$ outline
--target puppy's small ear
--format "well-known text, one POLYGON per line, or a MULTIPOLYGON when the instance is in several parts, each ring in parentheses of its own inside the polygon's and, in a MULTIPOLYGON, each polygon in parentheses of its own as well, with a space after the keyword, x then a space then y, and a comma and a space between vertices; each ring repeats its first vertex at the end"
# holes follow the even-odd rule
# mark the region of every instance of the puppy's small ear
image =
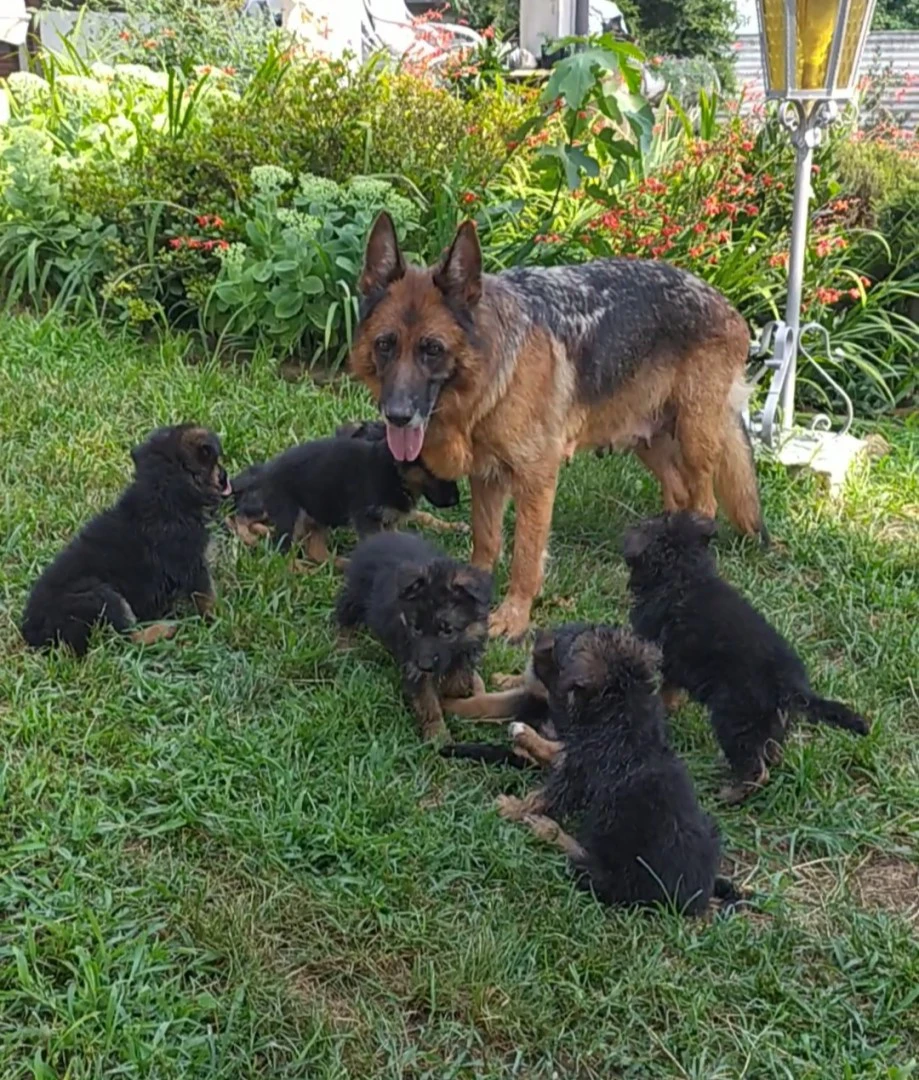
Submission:
POLYGON ((705 515, 694 511, 685 513, 685 518, 691 526, 693 534, 707 545, 717 535, 717 523, 714 518, 705 515))
POLYGON ((406 267, 399 245, 393 221, 389 214, 384 211, 377 218, 372 228, 367 242, 363 269, 358 285, 360 292, 366 296, 378 289, 384 289, 405 275, 406 267))
POLYGON ((640 558, 645 552, 652 542, 651 529, 645 524, 640 524, 627 530, 623 538, 621 550, 625 560, 632 560, 640 558))
POLYGON ((397 572, 397 591, 401 600, 413 600, 420 596, 426 587, 428 578, 426 569, 422 566, 410 565, 401 566, 397 572))
POLYGON ((466 564, 457 569, 453 576, 453 587, 480 605, 489 605, 492 598, 493 583, 491 574, 481 569, 466 564))
POLYGON ((461 223, 450 248, 433 276, 433 282, 446 298, 456 301, 467 307, 473 307, 480 298, 482 289, 482 262, 481 251, 475 225, 470 221, 461 223))
POLYGON ((549 629, 541 628, 536 631, 532 653, 533 661, 546 659, 550 658, 554 648, 555 642, 554 633, 549 629))

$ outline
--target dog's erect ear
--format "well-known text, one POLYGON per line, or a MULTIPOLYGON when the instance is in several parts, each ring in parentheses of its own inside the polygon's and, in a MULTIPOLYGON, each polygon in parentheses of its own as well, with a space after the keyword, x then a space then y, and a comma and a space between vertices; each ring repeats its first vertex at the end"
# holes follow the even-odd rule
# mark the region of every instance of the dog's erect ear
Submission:
POLYGON ((464 564, 453 574, 453 586, 479 605, 489 605, 492 598, 493 583, 491 574, 484 570, 464 564))
POLYGON ((481 251, 474 222, 466 221, 461 224, 457 232, 449 250, 434 274, 433 279, 435 286, 449 299, 459 302, 467 307, 473 306, 480 299, 482 288, 482 262, 481 251))
POLYGON ((425 567, 408 563, 397 570, 397 590, 399 598, 403 600, 413 600, 418 598, 427 586, 428 576, 425 567))
POLYGON ((366 296, 378 289, 385 289, 393 282, 400 279, 405 275, 406 267, 399 245, 394 224, 388 213, 384 211, 377 218, 371 230, 366 246, 363 270, 358 285, 360 292, 366 296))

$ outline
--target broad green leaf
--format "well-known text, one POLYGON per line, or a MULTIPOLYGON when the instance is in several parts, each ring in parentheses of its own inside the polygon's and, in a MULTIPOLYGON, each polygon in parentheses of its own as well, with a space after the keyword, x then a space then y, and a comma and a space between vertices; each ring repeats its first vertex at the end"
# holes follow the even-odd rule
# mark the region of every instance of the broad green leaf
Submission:
POLYGON ((290 292, 274 305, 274 312, 277 318, 286 320, 290 319, 299 314, 303 307, 304 298, 300 293, 294 292, 290 292))

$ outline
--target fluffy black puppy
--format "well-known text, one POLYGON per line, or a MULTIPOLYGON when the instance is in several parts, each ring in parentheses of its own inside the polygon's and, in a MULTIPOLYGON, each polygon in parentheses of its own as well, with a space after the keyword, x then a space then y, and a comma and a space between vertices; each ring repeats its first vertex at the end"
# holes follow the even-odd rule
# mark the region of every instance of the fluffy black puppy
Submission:
POLYGON ((440 704, 441 695, 460 696, 474 692, 477 680, 476 669, 487 641, 489 608, 492 594, 492 577, 486 572, 451 559, 414 534, 381 533, 361 541, 351 557, 337 605, 337 620, 343 628, 366 626, 391 653, 401 669, 404 692, 416 714, 424 740, 447 737, 440 704))
POLYGON ((601 626, 583 631, 571 639, 560 669, 555 697, 558 710, 564 710, 564 746, 554 758, 545 787, 523 799, 499 796, 498 805, 501 816, 525 822, 538 836, 564 849, 580 883, 590 888, 604 903, 631 906, 672 904, 685 915, 704 913, 713 895, 732 903, 741 898, 730 882, 717 877, 721 851, 717 826, 700 808, 686 767, 668 745, 663 705, 656 691, 658 651, 625 630, 601 626), (562 829, 571 821, 572 835, 562 829))
POLYGON ((327 534, 330 528, 351 525, 361 538, 410 518, 441 531, 454 531, 457 527, 415 510, 422 495, 436 507, 451 507, 460 502, 457 484, 436 478, 421 462, 397 463, 387 447, 383 422, 367 421, 341 425, 334 436, 294 446, 267 463, 253 465, 234 478, 235 512, 231 527, 248 544, 273 529, 283 551, 294 542, 303 544, 309 557, 321 562, 328 559, 327 534))
POLYGON ((664 701, 673 708, 682 690, 708 708, 713 728, 731 769, 734 782, 721 793, 727 801, 738 802, 768 782, 768 763, 778 763, 789 720, 794 714, 866 735, 870 724, 842 703, 819 697, 812 691, 805 667, 791 646, 744 597, 718 575, 714 558, 707 547, 716 530, 713 520, 686 511, 652 518, 627 532, 622 550, 630 570, 631 620, 634 631, 663 650, 664 701))
MULTIPOLYGON (((34 648, 63 642, 81 657, 86 652, 92 627, 103 622, 124 633, 138 623, 161 619, 179 599, 191 598, 201 614, 210 614, 215 599, 205 556, 208 538, 207 521, 229 489, 226 472, 219 461, 221 449, 217 436, 201 426, 188 424, 158 429, 131 452, 135 468, 135 478, 116 503, 91 520, 38 578, 29 596, 22 624, 23 637, 34 648)), ((174 634, 176 627, 159 624, 131 633, 133 640, 149 642, 174 634)))

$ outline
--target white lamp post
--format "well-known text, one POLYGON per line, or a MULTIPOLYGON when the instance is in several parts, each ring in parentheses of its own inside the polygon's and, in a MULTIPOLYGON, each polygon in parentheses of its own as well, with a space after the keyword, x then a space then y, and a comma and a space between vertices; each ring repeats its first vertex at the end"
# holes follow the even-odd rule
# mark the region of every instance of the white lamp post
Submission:
MULTIPOLYGON (((840 482, 860 443, 845 433, 833 436, 817 426, 793 438, 796 365, 803 332, 822 329, 814 324, 800 325, 800 313, 814 149, 821 141, 823 131, 836 117, 839 103, 852 97, 865 41, 875 5, 874 0, 758 0, 764 80, 768 99, 783 101, 779 115, 796 149, 796 158, 787 301, 784 319, 765 328, 762 348, 773 348, 765 367, 773 372, 764 408, 753 424, 763 444, 777 450, 786 464, 811 464, 817 471, 830 473, 831 484, 840 482)), ((844 398, 851 421, 851 402, 829 376, 821 372, 844 398)), ((824 429, 830 423, 820 417, 824 429)))

